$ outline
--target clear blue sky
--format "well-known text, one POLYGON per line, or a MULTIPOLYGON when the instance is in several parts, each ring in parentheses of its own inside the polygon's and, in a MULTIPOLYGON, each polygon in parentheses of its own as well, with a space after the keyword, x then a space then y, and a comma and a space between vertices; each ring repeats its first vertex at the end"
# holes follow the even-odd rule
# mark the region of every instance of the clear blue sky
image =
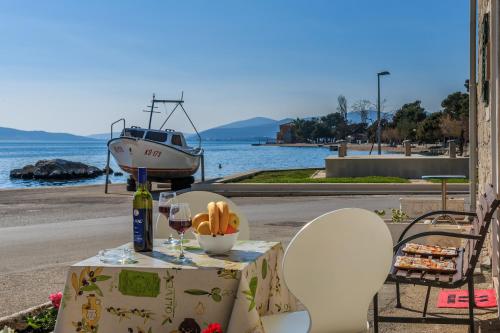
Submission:
MULTIPOLYGON (((415 1, 389 0, 274 1, 268 0, 234 1, 25 1, 0 1, 0 126, 89 134, 107 131, 111 121, 125 116, 130 124, 145 125, 146 115, 139 111, 148 104, 153 91, 160 97, 173 98, 184 89, 186 106, 201 130, 231 121, 258 116, 276 118, 322 115, 335 110, 337 95, 344 94, 350 104, 359 99, 376 100, 376 71, 387 69, 393 74, 383 79, 382 96, 387 99, 386 111, 391 111, 406 102, 420 99, 429 112, 438 110, 442 99, 449 93, 462 89, 468 74, 468 0, 423 0, 415 1)), ((174 119, 173 125, 185 130, 182 119, 174 119)))

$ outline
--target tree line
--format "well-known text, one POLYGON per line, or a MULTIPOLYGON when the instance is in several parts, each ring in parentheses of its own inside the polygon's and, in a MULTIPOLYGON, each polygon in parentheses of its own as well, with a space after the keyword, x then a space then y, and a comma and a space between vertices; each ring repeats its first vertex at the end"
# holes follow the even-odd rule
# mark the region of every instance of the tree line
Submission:
MULTIPOLYGON (((381 142, 394 145, 406 140, 423 144, 435 144, 444 143, 450 139, 456 139, 459 150, 459 154, 463 154, 464 146, 468 139, 469 101, 469 94, 457 91, 447 96, 441 103, 442 110, 431 112, 426 111, 419 100, 405 104, 393 112, 391 116, 381 118, 381 142)), ((293 139, 297 142, 304 142, 327 143, 349 138, 356 140, 375 142, 376 138, 377 123, 375 119, 368 119, 370 112, 375 109, 374 104, 367 100, 360 100, 356 102, 349 108, 345 97, 341 94, 338 98, 338 105, 336 111, 321 117, 305 119, 300 117, 293 121, 293 139), (347 117, 349 110, 359 114, 361 119, 360 123, 349 122, 347 117)))

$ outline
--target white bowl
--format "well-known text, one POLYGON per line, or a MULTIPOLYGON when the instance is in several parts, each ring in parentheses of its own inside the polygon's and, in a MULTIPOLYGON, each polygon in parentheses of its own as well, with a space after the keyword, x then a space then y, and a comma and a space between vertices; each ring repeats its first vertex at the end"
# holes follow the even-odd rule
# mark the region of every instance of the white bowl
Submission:
POLYGON ((234 233, 222 235, 218 235, 214 237, 211 235, 201 235, 197 233, 194 233, 199 244, 202 249, 206 252, 210 254, 223 254, 229 252, 233 247, 238 237, 239 232, 234 233))

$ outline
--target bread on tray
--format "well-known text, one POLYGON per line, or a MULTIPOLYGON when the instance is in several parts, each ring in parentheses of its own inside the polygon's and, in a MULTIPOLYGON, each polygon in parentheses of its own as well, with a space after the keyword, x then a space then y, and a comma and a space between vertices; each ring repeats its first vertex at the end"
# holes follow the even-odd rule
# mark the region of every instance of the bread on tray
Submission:
POLYGON ((455 262, 451 260, 442 260, 426 258, 417 257, 401 256, 397 256, 396 261, 394 265, 397 268, 409 270, 420 270, 442 272, 447 272, 445 273, 455 272, 456 270, 455 262))
POLYGON ((445 247, 425 245, 413 243, 406 243, 402 250, 403 252, 413 254, 426 255, 448 257, 454 257, 458 255, 458 249, 454 247, 445 247))

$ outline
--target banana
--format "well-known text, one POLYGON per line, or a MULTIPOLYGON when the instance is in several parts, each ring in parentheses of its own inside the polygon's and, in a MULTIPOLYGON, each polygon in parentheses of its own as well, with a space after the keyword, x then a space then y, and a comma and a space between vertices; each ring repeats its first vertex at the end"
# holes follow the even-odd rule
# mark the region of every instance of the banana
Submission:
POLYGON ((207 206, 209 218, 209 222, 211 234, 215 237, 219 232, 219 211, 215 202, 209 202, 207 206))
POLYGON ((227 228, 229 221, 229 208, 227 203, 223 201, 220 201, 216 203, 216 204, 219 211, 219 233, 223 235, 224 234, 226 233, 227 228))
POLYGON ((194 216, 192 220, 192 227, 196 230, 201 222, 205 221, 209 221, 209 217, 208 213, 199 213, 194 216))

